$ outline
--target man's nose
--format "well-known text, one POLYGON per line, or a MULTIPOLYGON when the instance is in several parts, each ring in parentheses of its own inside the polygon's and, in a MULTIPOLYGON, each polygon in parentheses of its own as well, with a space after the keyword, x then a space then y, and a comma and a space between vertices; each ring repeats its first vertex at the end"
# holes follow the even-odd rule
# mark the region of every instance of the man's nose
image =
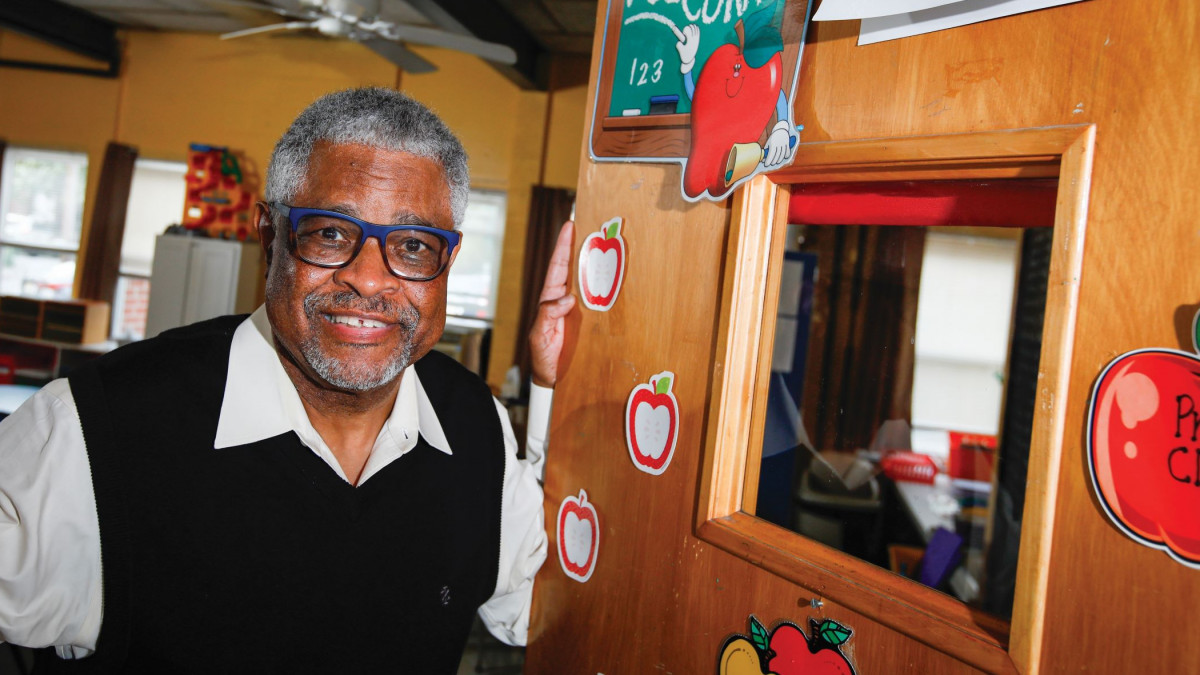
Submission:
POLYGON ((346 266, 335 270, 334 281, 351 286, 360 296, 367 297, 384 292, 399 289, 401 280, 391 273, 384 259, 379 241, 373 237, 363 243, 356 257, 346 266))

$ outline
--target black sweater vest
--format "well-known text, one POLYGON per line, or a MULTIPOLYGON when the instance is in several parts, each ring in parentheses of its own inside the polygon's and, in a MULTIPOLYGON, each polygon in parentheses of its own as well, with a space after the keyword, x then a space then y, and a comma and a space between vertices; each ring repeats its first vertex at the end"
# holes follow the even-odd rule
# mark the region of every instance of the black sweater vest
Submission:
POLYGON ((341 479, 291 432, 254 444, 217 450, 213 448, 233 332, 243 317, 225 317, 184 328, 116 351, 69 376, 91 463, 101 533, 104 613, 96 654, 80 661, 40 660, 44 672, 183 673, 455 673, 475 610, 494 592, 498 569, 504 454, 501 428, 490 392, 478 378, 441 353, 431 352, 415 366, 454 452, 448 456, 419 439, 418 446, 355 488, 341 479))

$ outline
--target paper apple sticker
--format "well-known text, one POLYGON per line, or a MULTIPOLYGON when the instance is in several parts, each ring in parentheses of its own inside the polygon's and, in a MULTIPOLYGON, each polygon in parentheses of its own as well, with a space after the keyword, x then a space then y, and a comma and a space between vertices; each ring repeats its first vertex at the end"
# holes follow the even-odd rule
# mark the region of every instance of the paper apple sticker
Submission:
POLYGON ((1200 357, 1179 350, 1150 348, 1132 351, 1118 357, 1101 372, 1091 396, 1088 425, 1088 462, 1094 489, 1108 517, 1127 535, 1142 544, 1163 551, 1185 565, 1200 569, 1200 384, 1200 357))
POLYGON ((664 371, 652 377, 648 384, 641 384, 634 388, 628 400, 625 414, 627 447, 634 465, 640 470, 655 475, 661 475, 669 465, 675 449, 679 414, 678 404, 672 390, 675 377, 672 372, 664 371))
POLYGON ((580 490, 578 497, 567 496, 561 503, 557 519, 557 546, 560 563, 565 574, 569 577, 582 583, 588 581, 594 570, 599 544, 598 516, 594 507, 587 499, 586 490, 580 490))
POLYGON ((820 622, 810 619, 812 638, 791 622, 782 622, 770 632, 752 615, 750 636, 735 635, 724 641, 718 663, 718 675, 855 675, 855 670, 839 647, 852 636, 852 631, 839 623, 827 619, 820 622))
POLYGON ((619 216, 604 223, 599 232, 593 232, 585 238, 579 258, 578 268, 579 284, 584 305, 590 309, 600 311, 607 311, 612 307, 619 293, 623 281, 626 257, 626 246, 621 234, 622 220, 619 216))

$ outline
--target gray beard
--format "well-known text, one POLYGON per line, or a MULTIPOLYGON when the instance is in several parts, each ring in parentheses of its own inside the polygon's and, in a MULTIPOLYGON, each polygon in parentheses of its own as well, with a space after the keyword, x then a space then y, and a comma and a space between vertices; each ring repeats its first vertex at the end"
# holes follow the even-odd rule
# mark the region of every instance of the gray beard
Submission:
POLYGON ((324 310, 343 309, 390 314, 393 322, 400 324, 405 333, 402 345, 391 354, 388 362, 371 364, 363 363, 348 364, 333 358, 323 352, 318 338, 314 334, 307 337, 300 345, 301 355, 318 376, 332 386, 342 390, 359 392, 375 389, 393 381, 410 365, 413 347, 413 336, 419 320, 419 312, 413 307, 396 312, 390 303, 378 298, 362 298, 353 292, 341 292, 330 294, 309 294, 304 301, 304 310, 312 325, 324 320, 324 310))

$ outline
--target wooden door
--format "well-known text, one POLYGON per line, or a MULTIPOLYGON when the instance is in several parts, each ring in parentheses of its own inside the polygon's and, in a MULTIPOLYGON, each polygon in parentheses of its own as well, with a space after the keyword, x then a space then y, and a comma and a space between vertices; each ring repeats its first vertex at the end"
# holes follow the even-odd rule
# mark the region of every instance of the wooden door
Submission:
POLYGON ((736 633, 751 637, 751 615, 766 624, 830 619, 854 631, 840 648, 858 673, 1059 672, 1188 672, 1200 660, 1199 621, 1189 607, 1200 586, 1200 572, 1125 536, 1106 518, 1089 481, 1085 442, 1090 389, 1107 362, 1132 348, 1181 346, 1200 288, 1186 261, 1200 251, 1193 214, 1200 210, 1200 166, 1189 148, 1198 135, 1184 110, 1200 101, 1198 2, 1177 2, 1151 12, 1112 0, 1089 1, 898 41, 858 48, 855 22, 817 24, 804 49, 796 118, 806 126, 791 168, 753 181, 724 203, 689 203, 681 198, 676 166, 596 163, 582 151, 575 246, 610 218, 623 217, 627 276, 615 306, 605 313, 582 308, 572 315, 568 352, 555 399, 545 491, 551 556, 538 578, 526 673, 717 673, 721 646, 736 633), (806 181, 1015 177, 1054 176, 1060 180, 1053 253, 1015 601, 1011 623, 995 620, 746 514, 761 426, 764 364, 779 266, 769 254, 781 232, 789 186, 806 181), (679 409, 675 455, 661 476, 634 470, 625 445, 624 419, 631 390, 668 370, 679 409), (555 517, 563 501, 584 491, 598 513, 600 542, 593 574, 583 583, 568 577, 556 559, 555 517))

